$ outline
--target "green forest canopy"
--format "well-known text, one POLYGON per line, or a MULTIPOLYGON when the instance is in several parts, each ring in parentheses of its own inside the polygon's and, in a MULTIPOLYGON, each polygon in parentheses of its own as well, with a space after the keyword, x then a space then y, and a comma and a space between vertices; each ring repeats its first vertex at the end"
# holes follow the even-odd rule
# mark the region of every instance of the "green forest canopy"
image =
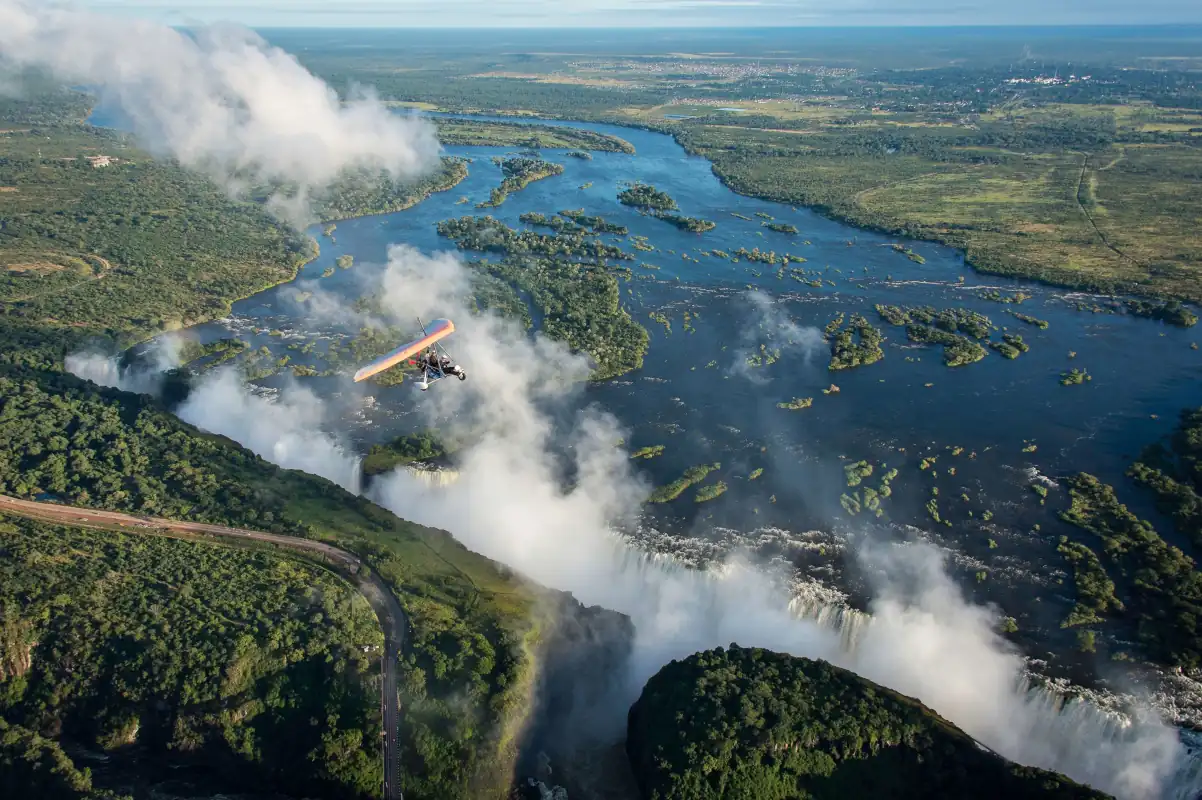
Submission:
MULTIPOLYGON (((182 751, 211 762, 226 789, 271 788, 332 798, 373 796, 381 784, 379 699, 371 683, 383 642, 377 620, 364 599, 350 585, 317 566, 274 553, 147 535, 73 529, 0 514, 0 716, 18 730, 56 733, 51 740, 114 753, 134 743, 155 762, 169 763, 182 751)), ((28 788, 9 797, 28 796, 28 788)))
POLYGON ((644 800, 843 800, 895 798, 979 800, 1025 798, 1100 800, 1108 796, 1052 772, 1015 765, 987 750, 920 703, 827 663, 733 644, 669 663, 650 679, 629 714, 627 751, 644 800))
POLYGON ((142 396, 97 387, 68 375, 0 367, 0 492, 31 498, 48 491, 81 505, 301 535, 334 543, 363 557, 393 589, 412 624, 402 681, 404 793, 413 798, 473 798, 470 786, 474 780, 504 781, 507 726, 520 716, 529 661, 526 637, 537 635, 536 588, 512 576, 503 567, 467 550, 447 533, 412 524, 322 478, 277 467, 224 437, 201 433, 142 396))

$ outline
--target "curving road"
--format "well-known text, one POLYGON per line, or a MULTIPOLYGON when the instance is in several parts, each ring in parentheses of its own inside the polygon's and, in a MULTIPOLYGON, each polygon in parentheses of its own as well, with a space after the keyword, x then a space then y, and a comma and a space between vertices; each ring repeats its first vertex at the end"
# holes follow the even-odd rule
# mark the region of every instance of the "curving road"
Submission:
POLYGON ((361 559, 352 553, 322 542, 297 537, 209 524, 188 522, 26 500, 0 495, 0 512, 71 526, 111 529, 115 527, 212 535, 268 542, 288 549, 320 554, 352 581, 374 610, 381 626, 385 641, 382 663, 382 686, 381 711, 383 726, 384 800, 402 800, 398 740, 400 716, 397 674, 399 657, 407 630, 408 621, 398 601, 379 576, 363 567, 361 559))

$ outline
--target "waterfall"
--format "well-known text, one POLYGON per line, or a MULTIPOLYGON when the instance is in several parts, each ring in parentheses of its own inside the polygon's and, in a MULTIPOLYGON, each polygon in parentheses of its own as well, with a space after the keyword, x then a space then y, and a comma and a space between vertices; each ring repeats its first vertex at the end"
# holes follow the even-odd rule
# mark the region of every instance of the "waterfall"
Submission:
POLYGON ((458 480, 459 474, 456 470, 445 468, 439 468, 416 464, 406 465, 406 470, 409 475, 428 488, 439 489, 445 488, 458 480))
POLYGON ((794 595, 788 606, 790 613, 797 618, 814 622, 820 627, 836 632, 845 651, 854 652, 863 632, 871 622, 871 615, 840 603, 828 603, 814 592, 803 589, 801 593, 794 595))
MULTIPOLYGON (((825 660, 919 700, 992 751, 1021 764, 1053 770, 1126 800, 1194 800, 1202 788, 1202 762, 1192 741, 1179 730, 1163 723, 1147 702, 1108 703, 1104 697, 1039 680, 1028 663, 996 633, 994 611, 966 601, 935 550, 919 545, 896 552, 899 581, 919 594, 878 595, 871 615, 851 608, 840 590, 798 576, 790 560, 766 564, 754 557, 754 538, 727 537, 700 569, 689 562, 699 551, 680 548, 676 538, 646 530, 585 529, 574 537, 572 514, 562 513, 528 535, 524 521, 509 521, 509 539, 488 538, 488 520, 469 520, 461 536, 487 556, 510 563, 515 570, 573 595, 585 605, 598 605, 630 616, 636 636, 628 667, 613 700, 595 711, 599 719, 620 718, 650 677, 671 661, 702 650, 734 643, 825 660)), ((441 494, 452 508, 465 500, 473 474, 468 473, 445 493, 425 490, 431 501, 441 494)), ((388 507, 399 507, 423 495, 401 482, 380 498, 388 507)), ((428 514, 444 513, 448 509, 430 508, 428 514)))
MULTIPOLYGON (((1202 735, 1187 729, 1166 727, 1156 711, 1134 696, 1086 690, 1063 681, 1047 679, 1028 671, 1017 676, 1013 689, 1012 711, 1004 722, 1022 734, 1017 745, 1002 746, 990 741, 989 731, 967 733, 983 737, 983 744, 1020 763, 1063 772, 1075 779, 1125 798, 1157 796, 1162 800, 1199 800, 1202 796, 1202 735), (1157 783, 1160 792, 1150 795, 1139 787, 1157 783), (1162 773, 1153 765, 1166 762, 1172 766, 1162 773)), ((790 614, 836 633, 845 651, 847 666, 855 669, 857 648, 875 623, 874 616, 843 605, 825 602, 823 588, 803 583, 789 603, 790 614)))

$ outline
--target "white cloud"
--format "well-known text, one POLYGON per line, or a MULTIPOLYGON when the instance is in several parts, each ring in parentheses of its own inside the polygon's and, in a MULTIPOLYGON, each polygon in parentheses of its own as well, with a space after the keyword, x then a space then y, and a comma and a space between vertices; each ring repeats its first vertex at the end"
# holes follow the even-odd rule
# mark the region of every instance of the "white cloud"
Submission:
POLYGON ((347 168, 359 167, 386 171, 396 178, 410 177, 434 167, 440 149, 431 124, 392 113, 365 93, 343 104, 332 89, 301 66, 295 58, 246 29, 228 25, 200 28, 194 38, 158 23, 70 9, 33 0, 0 0, 0 63, 46 68, 65 81, 98 86, 128 115, 135 133, 156 153, 173 157, 226 182, 285 181, 310 190, 327 184, 347 168))
POLYGON ((284 468, 300 470, 326 478, 352 492, 359 492, 359 458, 325 430, 326 410, 324 403, 303 387, 291 385, 279 400, 248 393, 236 368, 225 368, 205 377, 176 412, 181 419, 203 430, 226 436, 240 443, 262 457, 284 468))

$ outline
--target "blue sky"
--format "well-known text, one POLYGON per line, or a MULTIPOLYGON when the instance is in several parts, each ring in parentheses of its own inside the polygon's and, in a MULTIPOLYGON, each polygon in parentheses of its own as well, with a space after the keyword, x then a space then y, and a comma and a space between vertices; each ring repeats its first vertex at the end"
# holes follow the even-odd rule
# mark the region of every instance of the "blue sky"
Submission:
POLYGON ((799 25, 1131 24, 1202 23, 1202 3, 1198 0, 946 0, 241 0, 76 0, 81 5, 110 13, 139 16, 169 23, 232 21, 254 26, 446 27, 693 26, 733 27, 799 25))

